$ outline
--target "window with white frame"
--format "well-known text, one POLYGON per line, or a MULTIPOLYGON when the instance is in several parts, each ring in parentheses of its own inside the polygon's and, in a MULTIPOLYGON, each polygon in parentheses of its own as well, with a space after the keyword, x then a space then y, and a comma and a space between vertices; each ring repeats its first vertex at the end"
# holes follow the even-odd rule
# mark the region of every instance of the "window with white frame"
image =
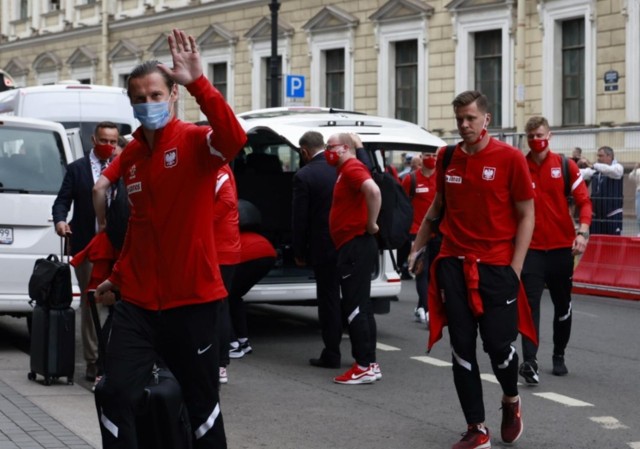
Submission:
POLYGON ((324 76, 325 93, 324 106, 343 109, 345 108, 345 53, 344 48, 340 48, 323 51, 325 71, 324 76))
MULTIPOLYGON (((640 122, 640 101, 637 100, 640 98, 640 45, 626 45, 626 58, 625 62, 626 66, 626 113, 627 121, 634 123, 640 122)), ((627 15, 626 32, 626 43, 634 42, 636 43, 640 42, 640 0, 626 0, 623 12, 627 15)))
POLYGON ((417 117, 418 111, 417 107, 418 85, 418 62, 417 51, 418 45, 416 39, 401 41, 395 42, 394 47, 395 59, 395 108, 394 117, 414 123, 417 123, 417 117))
POLYGON ((21 20, 25 20, 30 16, 29 11, 29 0, 19 0, 18 10, 18 14, 17 19, 21 20))
POLYGON ((584 124, 584 99, 585 95, 584 88, 585 71, 584 62, 584 18, 565 20, 561 22, 562 30, 562 41, 561 45, 562 51, 562 124, 566 126, 584 124))
POLYGON ((353 50, 354 31, 360 20, 355 16, 334 5, 327 5, 318 11, 302 28, 307 32, 310 56, 310 77, 311 81, 309 85, 311 105, 346 109, 350 110, 354 109, 353 64, 353 50))
POLYGON ((491 99, 489 109, 492 118, 491 122, 494 127, 502 127, 502 34, 500 30, 492 30, 475 33, 474 39, 475 45, 474 63, 475 79, 475 89, 484 93, 487 97, 491 99))
MULTIPOLYGON (((267 79, 270 79, 270 71, 271 43, 267 41, 262 42, 254 42, 252 45, 252 109, 256 109, 265 108, 270 106, 270 90, 267 83, 267 79)), ((288 72, 285 62, 288 59, 282 57, 285 52, 285 46, 279 43, 278 48, 278 54, 280 74, 288 72)), ((281 94, 279 104, 283 103, 281 94)), ((282 94, 282 88, 279 93, 282 94)))
POLYGON ((71 78, 79 81, 83 84, 91 84, 95 77, 95 66, 77 66, 71 68, 70 72, 71 78))
POLYGON ((57 11, 61 9, 61 0, 49 0, 48 5, 48 11, 57 11))
POLYGON ((595 5, 591 0, 552 0, 540 5, 540 14, 543 30, 542 75, 542 112, 552 126, 571 125, 592 125, 595 121, 596 96, 595 81, 595 52, 595 24, 592 19, 595 5))
POLYGON ((482 91, 489 99, 492 118, 491 127, 512 128, 515 123, 513 103, 514 103, 514 37, 511 32, 513 21, 513 11, 503 5, 499 8, 486 8, 482 10, 458 10, 455 17, 454 34, 456 41, 455 68, 455 93, 473 89, 482 91))
POLYGON ((379 48, 378 71, 378 114, 382 116, 404 118, 409 118, 413 122, 426 127, 427 84, 427 67, 428 56, 426 44, 426 20, 408 20, 400 22, 384 22, 379 24, 378 32, 379 48), (410 76, 411 81, 409 85, 403 85, 405 76, 410 76))
MULTIPOLYGON (((222 94, 232 108, 234 107, 235 93, 234 87, 235 47, 238 39, 235 35, 220 23, 213 23, 201 34, 196 39, 197 44, 200 49, 201 59, 203 66, 203 70, 209 80, 222 94)), ((206 117, 201 112, 200 117, 203 121, 206 117)))
POLYGON ((214 87, 216 87, 225 98, 226 100, 228 93, 228 66, 227 62, 218 62, 209 64, 208 77, 214 87))
POLYGON ((59 70, 62 65, 62 61, 53 53, 47 52, 38 56, 35 60, 33 66, 34 70, 36 73, 36 85, 48 85, 55 84, 59 78, 59 70))

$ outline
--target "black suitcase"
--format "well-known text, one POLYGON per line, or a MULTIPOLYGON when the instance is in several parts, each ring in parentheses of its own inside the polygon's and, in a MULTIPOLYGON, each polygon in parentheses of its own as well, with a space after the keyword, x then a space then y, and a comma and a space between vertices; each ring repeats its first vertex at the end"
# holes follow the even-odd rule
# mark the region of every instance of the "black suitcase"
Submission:
POLYGON ((188 413, 184 403, 180 386, 171 372, 168 368, 155 366, 153 370, 150 382, 145 389, 145 395, 143 405, 136 422, 139 449, 190 449, 192 445, 192 431, 188 413))
POLYGON ((33 310, 30 349, 30 371, 27 376, 31 380, 36 380, 37 374, 44 376, 44 385, 50 385, 52 381, 62 377, 67 377, 67 383, 72 386, 75 366, 75 312, 72 308, 60 309, 53 309, 36 305, 33 310))
MULTIPOLYGON (((136 420, 137 439, 139 449, 191 449, 193 439, 189 416, 182 395, 181 387, 169 369, 158 363, 153 369, 148 383, 144 390, 144 398, 136 420)), ((104 361, 104 337, 99 320, 97 309, 93 292, 89 292, 88 297, 92 317, 97 332, 99 343, 99 358, 104 361)), ((103 394, 102 389, 104 378, 95 387, 96 400, 98 404, 103 394)))

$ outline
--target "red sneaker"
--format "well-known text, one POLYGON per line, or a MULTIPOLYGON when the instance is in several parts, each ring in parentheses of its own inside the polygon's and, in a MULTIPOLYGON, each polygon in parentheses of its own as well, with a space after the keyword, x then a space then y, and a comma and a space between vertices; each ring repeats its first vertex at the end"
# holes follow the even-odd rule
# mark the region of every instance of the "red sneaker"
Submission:
POLYGON ((370 364, 370 368, 373 372, 375 374, 376 380, 380 380, 382 377, 382 375, 380 367, 378 363, 374 362, 370 364))
POLYGON ((334 378, 334 382, 336 383, 352 385, 361 384, 366 384, 375 382, 376 376, 370 366, 363 370, 355 363, 354 363, 352 367, 347 371, 343 374, 334 378))
POLYGON ((508 444, 513 443, 520 438, 523 431, 523 424, 521 416, 521 400, 520 398, 515 403, 508 403, 502 402, 502 412, 501 435, 503 441, 508 444))
POLYGON ((491 447, 489 429, 486 427, 481 428, 477 425, 469 425, 467 432, 463 433, 463 438, 457 443, 452 446, 452 449, 490 449, 491 447))

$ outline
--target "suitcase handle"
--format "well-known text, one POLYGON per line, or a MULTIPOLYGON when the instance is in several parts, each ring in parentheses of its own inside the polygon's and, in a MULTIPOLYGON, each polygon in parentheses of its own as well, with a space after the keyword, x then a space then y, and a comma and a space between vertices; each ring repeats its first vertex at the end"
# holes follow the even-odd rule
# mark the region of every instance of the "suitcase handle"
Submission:
MULTIPOLYGON (((64 258, 65 248, 68 248, 69 244, 69 236, 65 234, 65 235, 60 237, 60 259, 63 263, 64 262, 64 258)), ((67 250, 67 257, 66 264, 70 263, 70 256, 67 250)))

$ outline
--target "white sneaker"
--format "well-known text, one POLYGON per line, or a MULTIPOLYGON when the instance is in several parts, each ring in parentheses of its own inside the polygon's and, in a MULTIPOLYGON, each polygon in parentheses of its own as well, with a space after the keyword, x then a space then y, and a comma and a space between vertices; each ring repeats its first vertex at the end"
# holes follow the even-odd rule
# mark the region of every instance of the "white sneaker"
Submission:
POLYGON ((226 367, 219 367, 219 380, 220 384, 227 384, 228 382, 228 376, 226 367))
POLYGON ((414 309, 414 314, 415 320, 416 322, 425 323, 426 323, 426 316, 425 309, 421 307, 414 309))
POLYGON ((233 359, 237 359, 242 358, 245 354, 239 342, 235 341, 230 343, 229 356, 229 357, 233 359))

